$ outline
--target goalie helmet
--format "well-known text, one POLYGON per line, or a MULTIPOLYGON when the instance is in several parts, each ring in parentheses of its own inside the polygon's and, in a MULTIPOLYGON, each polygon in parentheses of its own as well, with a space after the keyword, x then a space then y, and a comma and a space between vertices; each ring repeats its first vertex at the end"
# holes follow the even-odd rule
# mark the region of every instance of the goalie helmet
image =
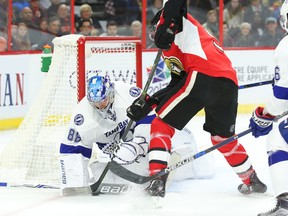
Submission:
POLYGON ((93 76, 88 80, 87 89, 87 98, 92 107, 98 110, 102 116, 103 118, 107 118, 111 119, 115 121, 116 119, 115 110, 114 112, 113 105, 115 92, 114 91, 114 84, 110 82, 107 78, 105 78, 102 76, 93 76))
POLYGON ((285 0, 282 5, 280 11, 280 24, 283 29, 287 32, 288 32, 287 22, 288 16, 287 18, 288 14, 288 0, 285 0))

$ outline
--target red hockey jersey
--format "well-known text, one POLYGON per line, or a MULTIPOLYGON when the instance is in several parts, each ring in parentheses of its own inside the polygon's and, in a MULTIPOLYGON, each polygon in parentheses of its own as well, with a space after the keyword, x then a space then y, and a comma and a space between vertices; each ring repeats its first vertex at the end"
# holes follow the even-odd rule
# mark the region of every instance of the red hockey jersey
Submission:
POLYGON ((196 71, 205 74, 209 76, 218 77, 224 77, 233 80, 237 86, 238 84, 237 76, 236 72, 232 66, 231 62, 224 52, 222 48, 218 43, 217 39, 216 39, 210 34, 206 30, 200 23, 189 14, 187 14, 187 18, 183 17, 183 31, 176 34, 174 42, 169 50, 163 52, 163 57, 165 62, 167 66, 172 72, 177 74, 179 70, 183 70, 187 72, 196 71))

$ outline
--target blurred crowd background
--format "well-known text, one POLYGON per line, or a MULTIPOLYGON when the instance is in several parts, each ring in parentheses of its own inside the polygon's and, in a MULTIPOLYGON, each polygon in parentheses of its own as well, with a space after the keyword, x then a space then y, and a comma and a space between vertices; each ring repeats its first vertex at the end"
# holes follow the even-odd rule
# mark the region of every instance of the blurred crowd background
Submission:
MULTIPOLYGON (((56 37, 68 34, 79 34, 89 36, 110 36, 114 37, 131 36, 142 38, 145 49, 156 48, 147 35, 147 30, 150 26, 150 22, 158 10, 162 8, 162 0, 53 0, 0 0, 0 51, 5 52, 42 50, 44 44, 49 44, 53 47, 52 40, 56 37)), ((219 9, 219 0, 188 0, 188 11, 193 16, 217 39, 221 38, 221 42, 224 47, 266 47, 275 47, 284 36, 284 32, 280 27, 279 23, 280 9, 283 0, 222 0, 224 4, 223 10, 219 9)))

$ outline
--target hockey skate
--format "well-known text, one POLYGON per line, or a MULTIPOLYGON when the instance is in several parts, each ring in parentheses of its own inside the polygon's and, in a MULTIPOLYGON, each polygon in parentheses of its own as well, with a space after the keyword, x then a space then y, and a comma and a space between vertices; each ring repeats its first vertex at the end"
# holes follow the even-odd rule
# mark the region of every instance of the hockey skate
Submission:
POLYGON ((244 183, 239 185, 238 187, 238 191, 243 194, 245 195, 255 193, 265 193, 267 189, 267 186, 258 179, 257 175, 254 170, 253 172, 250 176, 250 184, 244 184, 244 183))
POLYGON ((285 193, 278 196, 277 199, 276 207, 271 210, 267 212, 258 214, 258 216, 288 216, 288 193, 285 193))
POLYGON ((166 174, 158 178, 151 181, 149 185, 145 190, 146 194, 150 196, 159 197, 164 197, 166 192, 165 188, 167 179, 168 178, 168 174, 166 174))

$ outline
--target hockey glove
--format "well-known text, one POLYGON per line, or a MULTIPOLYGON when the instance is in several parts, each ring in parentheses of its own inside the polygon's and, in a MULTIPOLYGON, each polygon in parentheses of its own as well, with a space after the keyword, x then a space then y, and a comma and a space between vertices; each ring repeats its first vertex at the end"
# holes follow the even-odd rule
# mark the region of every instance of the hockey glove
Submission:
POLYGON ((249 126, 252 130, 252 135, 256 138, 267 134, 272 130, 273 122, 273 121, 275 117, 269 114, 263 114, 264 107, 257 107, 253 113, 252 112, 252 116, 250 120, 250 124, 249 126))
POLYGON ((129 118, 134 121, 138 121, 142 119, 148 115, 156 106, 158 102, 156 98, 151 97, 148 95, 147 94, 145 98, 142 102, 139 97, 134 101, 130 107, 128 107, 126 111, 129 118))
POLYGON ((98 147, 103 151, 103 153, 107 154, 111 156, 114 154, 115 151, 116 153, 119 148, 119 144, 120 142, 116 140, 113 140, 109 142, 104 145, 99 145, 98 143, 98 147))
POLYGON ((161 49, 165 50, 169 50, 171 47, 173 42, 174 42, 176 31, 177 33, 177 28, 175 24, 170 20, 164 20, 164 21, 161 25, 161 22, 157 28, 154 40, 156 46, 161 49))

